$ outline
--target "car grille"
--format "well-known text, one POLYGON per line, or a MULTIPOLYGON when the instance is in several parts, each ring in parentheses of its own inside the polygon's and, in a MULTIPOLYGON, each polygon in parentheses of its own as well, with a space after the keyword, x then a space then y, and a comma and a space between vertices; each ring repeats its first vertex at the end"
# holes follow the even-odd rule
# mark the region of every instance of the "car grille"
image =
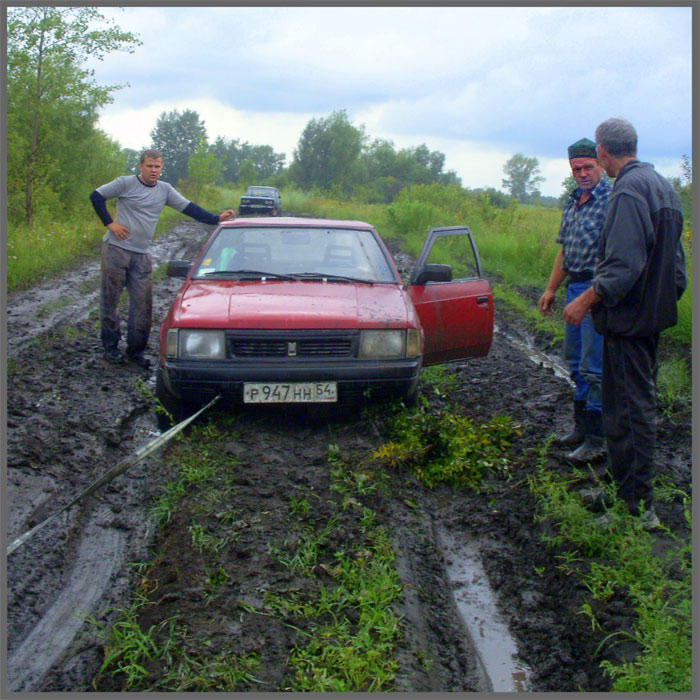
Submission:
POLYGON ((227 337, 229 358, 278 358, 282 357, 295 358, 339 358, 356 356, 358 333, 345 331, 339 332, 332 331, 318 332, 265 332, 253 333, 249 332, 227 331, 227 337))

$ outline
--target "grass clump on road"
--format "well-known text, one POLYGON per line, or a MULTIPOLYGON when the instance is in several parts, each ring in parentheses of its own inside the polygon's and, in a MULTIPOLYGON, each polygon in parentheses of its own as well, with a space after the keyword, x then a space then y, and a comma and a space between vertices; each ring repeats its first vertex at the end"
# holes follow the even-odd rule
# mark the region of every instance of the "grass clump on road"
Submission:
POLYGON ((399 408, 389 415, 388 424, 392 439, 373 452, 370 459, 380 465, 391 468, 407 468, 413 471, 418 479, 430 489, 442 481, 453 486, 465 486, 478 490, 486 470, 494 470, 508 476, 509 462, 504 453, 510 444, 509 440, 517 429, 508 416, 497 416, 479 425, 468 417, 459 415, 452 410, 433 413, 423 408, 415 412, 409 412, 399 408))
POLYGON ((363 500, 382 487, 382 478, 362 467, 354 467, 333 444, 328 447, 328 460, 331 470, 331 487, 341 498, 339 505, 343 518, 338 514, 331 515, 324 528, 305 524, 304 516, 308 509, 300 505, 309 502, 292 498, 289 511, 296 516, 292 536, 273 546, 273 555, 290 571, 318 581, 317 585, 280 593, 271 591, 265 597, 265 613, 278 616, 298 632, 298 639, 290 653, 288 661, 290 680, 288 690, 298 692, 361 692, 390 690, 399 665, 394 658, 394 645, 400 636, 400 620, 392 606, 401 596, 402 587, 395 566, 395 557, 387 530, 377 524, 372 510, 363 504, 363 500), (348 527, 349 518, 356 525, 353 540, 345 543, 339 532, 348 527))

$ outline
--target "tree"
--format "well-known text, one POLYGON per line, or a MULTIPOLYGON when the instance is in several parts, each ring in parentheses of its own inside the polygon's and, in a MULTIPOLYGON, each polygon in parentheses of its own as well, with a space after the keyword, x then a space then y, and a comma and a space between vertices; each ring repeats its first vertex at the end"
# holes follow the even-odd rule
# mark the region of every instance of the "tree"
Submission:
POLYGON ((88 57, 101 59, 107 53, 117 50, 133 51, 134 46, 140 43, 133 34, 121 31, 94 8, 54 7, 22 7, 8 11, 7 122, 12 138, 8 140, 8 196, 16 203, 19 190, 23 191, 23 206, 26 223, 31 226, 34 213, 36 191, 65 205, 73 194, 76 181, 83 182, 84 178, 80 173, 80 162, 76 157, 76 146, 91 141, 113 153, 112 145, 105 143, 106 136, 95 129, 99 108, 112 101, 111 93, 123 85, 99 86, 92 78, 93 72, 80 67, 88 57))
POLYGON ((208 150, 208 145, 206 139, 200 135, 198 141, 197 149, 192 154, 189 158, 187 176, 189 187, 190 197, 195 198, 200 197, 206 186, 217 182, 223 167, 220 159, 208 150))
POLYGON ((246 142, 241 143, 238 139, 227 139, 223 137, 218 137, 210 147, 210 152, 220 159, 223 165, 220 184, 224 182, 238 182, 240 178, 240 169, 245 161, 251 161, 255 171, 252 181, 261 183, 278 174, 284 166, 285 154, 277 153, 269 145, 252 145, 246 142))
POLYGON ((683 154, 681 161, 681 177, 670 177, 670 182, 677 191, 681 204, 684 220, 687 225, 692 225, 693 196, 692 163, 687 154, 683 154))
POLYGON ((163 154, 163 166, 162 175, 163 179, 175 185, 178 181, 187 177, 189 159, 197 149, 200 137, 206 138, 206 130, 203 122, 195 110, 185 110, 181 112, 173 109, 170 113, 162 112, 157 121, 155 128, 151 131, 152 147, 163 154))
POLYGON ((516 154, 505 163, 503 170, 506 176, 502 181, 503 187, 508 190, 511 196, 521 202, 529 202, 540 195, 538 185, 545 180, 540 174, 538 161, 536 157, 527 157, 522 154, 516 154))
POLYGON ((299 140, 290 169, 290 173, 294 181, 303 189, 319 188, 325 190, 336 188, 348 193, 361 179, 360 155, 365 141, 364 129, 355 127, 349 121, 345 109, 333 113, 325 119, 312 119, 305 128, 299 140))
POLYGON ((121 152, 124 163, 124 174, 138 174, 138 165, 140 161, 141 152, 128 148, 123 148, 121 152))
POLYGON ((364 196, 371 201, 380 201, 391 202, 400 190, 411 185, 438 183, 450 185, 456 184, 461 186, 461 182, 454 172, 442 173, 446 156, 438 151, 430 151, 424 143, 417 147, 401 149, 397 152, 392 141, 384 139, 376 139, 363 151, 362 159, 366 172, 367 182, 362 188, 364 196))
POLYGON ((243 162, 239 171, 239 177, 238 184, 246 188, 251 185, 256 184, 256 171, 255 166, 252 160, 248 159, 243 162))

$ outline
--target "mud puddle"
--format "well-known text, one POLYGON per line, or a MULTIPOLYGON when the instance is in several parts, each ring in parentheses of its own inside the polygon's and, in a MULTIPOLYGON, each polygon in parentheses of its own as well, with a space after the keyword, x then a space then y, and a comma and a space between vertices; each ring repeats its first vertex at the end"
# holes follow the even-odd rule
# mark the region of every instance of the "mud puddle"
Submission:
POLYGON ((501 333, 514 347, 518 348, 534 363, 546 369, 550 369, 558 377, 568 382, 572 386, 576 386, 571 379, 569 370, 565 362, 558 356, 547 352, 539 348, 535 345, 534 338, 525 334, 515 335, 500 327, 496 324, 494 328, 494 333, 501 333))
POLYGON ((508 620, 499 610, 496 596, 491 587, 481 561, 479 542, 470 540, 463 541, 447 530, 438 530, 438 537, 445 551, 447 575, 452 587, 458 612, 472 639, 489 684, 489 692, 523 692, 528 690, 528 670, 523 662, 519 659, 517 645, 509 629, 508 620))

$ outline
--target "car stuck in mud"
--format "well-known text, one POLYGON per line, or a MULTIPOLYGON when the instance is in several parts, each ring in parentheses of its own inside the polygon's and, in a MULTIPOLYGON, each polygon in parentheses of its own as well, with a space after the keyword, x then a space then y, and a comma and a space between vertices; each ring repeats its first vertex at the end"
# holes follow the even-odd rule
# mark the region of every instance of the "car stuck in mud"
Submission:
MULTIPOLYGON (((156 379, 156 395, 176 422, 218 394, 234 404, 353 404, 365 399, 401 398, 406 404, 415 401, 421 366, 487 355, 493 334, 493 301, 489 283, 482 275, 476 248, 468 226, 431 229, 409 280, 404 286, 390 253, 374 228, 365 222, 318 219, 275 219, 255 218, 224 222, 214 231, 194 263, 171 261, 168 274, 187 276, 160 328, 160 361, 156 379)), ((167 417, 159 413, 161 429, 168 427, 167 417)))

